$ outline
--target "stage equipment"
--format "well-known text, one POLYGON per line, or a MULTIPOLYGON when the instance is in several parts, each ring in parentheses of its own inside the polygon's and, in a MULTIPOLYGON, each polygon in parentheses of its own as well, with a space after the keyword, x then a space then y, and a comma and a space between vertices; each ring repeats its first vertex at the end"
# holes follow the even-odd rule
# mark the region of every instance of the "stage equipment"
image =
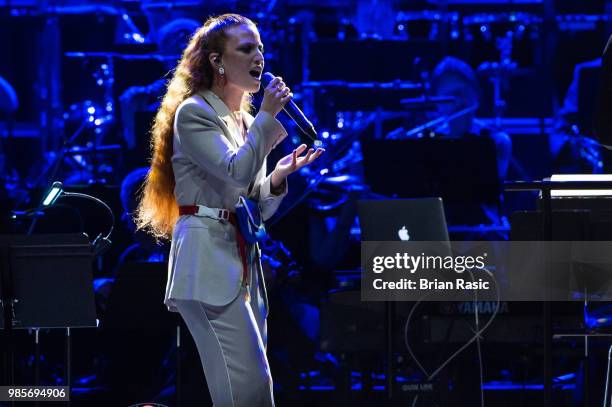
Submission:
POLYGON ((85 234, 65 234, 29 236, 19 235, 0 235, 0 295, 2 307, 2 334, 4 358, 4 385, 14 385, 14 329, 34 329, 36 333, 36 353, 37 357, 34 362, 37 380, 40 363, 39 329, 66 329, 65 386, 71 386, 71 328, 97 327, 92 276, 92 248, 85 234))
MULTIPOLYGON (((580 198, 599 197, 612 197, 612 189, 607 189, 584 190, 578 189, 580 190, 551 190, 551 197, 574 197, 580 199, 580 198)), ((612 181, 612 174, 553 174, 550 179, 552 182, 576 181, 612 181)), ((607 203, 608 199, 599 199, 602 204, 607 203)), ((602 205, 601 209, 606 208, 602 205)))
POLYGON ((66 192, 63 190, 63 186, 61 182, 55 181, 45 194, 40 205, 36 208, 30 209, 23 211, 12 211, 12 219, 33 218, 28 231, 28 235, 32 234, 38 218, 44 215, 44 210, 50 207, 61 197, 86 199, 92 201, 105 208, 110 218, 110 227, 106 235, 100 233, 92 242, 94 258, 101 255, 109 249, 112 243, 110 237, 115 226, 115 218, 113 213, 109 206, 101 200, 90 195, 82 193, 66 192))
MULTIPOLYGON (((421 199, 397 200, 364 200, 359 202, 358 206, 360 222, 363 226, 362 241, 396 241, 403 240, 440 242, 440 253, 450 252, 449 239, 442 200, 438 198, 423 198, 421 199), (405 236, 398 232, 401 223, 409 226, 413 236, 409 236, 405 225, 402 229, 405 236)), ((395 386, 394 352, 393 341, 394 336, 393 323, 395 311, 395 302, 385 301, 384 306, 385 348, 386 370, 386 397, 388 402, 394 400, 395 386)), ((413 356, 418 365, 418 360, 413 356)))
MULTIPOLYGON (((534 16, 526 15, 517 16, 512 14, 507 18, 517 27, 513 30, 507 30, 503 35, 495 36, 495 45, 499 53, 499 60, 494 62, 486 61, 481 64, 478 68, 478 72, 482 74, 492 82, 493 86, 493 110, 497 129, 501 129, 501 119, 505 109, 506 103, 502 96, 502 91, 508 88, 509 77, 517 71, 518 64, 512 60, 513 54, 514 41, 521 38, 525 29, 525 24, 530 24, 533 22, 539 22, 534 16), (520 24, 516 25, 517 17, 520 24)), ((481 17, 474 17, 473 20, 476 24, 484 24, 480 21, 481 17)), ((480 25, 480 31, 484 33, 487 32, 486 25, 480 25)), ((496 22, 501 20, 496 19, 491 20, 496 22)))
POLYGON ((560 31, 565 32, 565 31, 573 33, 584 31, 595 31, 603 25, 612 21, 612 16, 604 14, 564 14, 556 16, 556 22, 560 31))
MULTIPOLYGON (((541 332, 535 324, 526 329, 522 325, 520 331, 510 333, 509 328, 521 325, 521 321, 529 322, 534 320, 530 316, 537 311, 532 304, 522 304, 499 303, 495 301, 468 301, 464 302, 422 304, 416 313, 412 303, 396 303, 396 315, 392 322, 399 332, 404 331, 405 343, 400 341, 403 335, 397 335, 393 338, 394 346, 401 347, 405 344, 410 353, 405 323, 411 316, 414 321, 410 327, 410 342, 426 343, 416 353, 426 353, 432 358, 427 361, 438 359, 444 360, 439 350, 441 343, 456 344, 464 349, 471 343, 481 340, 486 344, 505 345, 512 343, 519 345, 537 343, 538 336, 541 332), (480 327, 478 321, 474 322, 475 314, 480 314, 480 327)), ((359 284, 359 270, 338 272, 338 289, 331 291, 327 301, 322 302, 321 315, 321 345, 324 350, 341 353, 344 363, 353 355, 364 355, 380 349, 383 332, 383 321, 376 315, 382 312, 382 304, 361 302, 359 292, 356 288, 359 284)), ((434 383, 437 392, 450 387, 444 381, 444 374, 437 375, 453 357, 448 359, 437 368, 430 373, 423 369, 423 376, 415 371, 415 365, 399 351, 395 360, 397 368, 398 385, 395 395, 413 401, 418 392, 412 391, 405 384, 412 383, 434 383)), ((560 321, 566 326, 574 320, 570 318, 560 321)), ((362 376, 366 375, 368 370, 361 364, 362 376)), ((380 366, 379 364, 370 362, 370 366, 380 366)), ((488 348, 494 352, 496 348, 488 348)), ((365 383, 362 390, 366 390, 365 383)))
MULTIPOLYGON (((452 96, 430 96, 426 95, 416 98, 412 98, 402 99, 400 102, 403 107, 408 111, 413 110, 418 110, 435 111, 439 105, 449 104, 455 102, 456 98, 452 96)), ((478 108, 476 105, 475 107, 472 111, 478 108)), ((422 88, 426 88, 424 85, 422 88)), ((450 119, 446 119, 447 121, 450 119)))
MULTIPOLYGON (((532 66, 536 63, 538 43, 543 24, 543 19, 535 14, 523 12, 508 12, 504 13, 490 13, 468 14, 462 16, 463 39, 467 48, 473 50, 474 54, 472 59, 479 63, 492 60, 499 49, 498 41, 509 37, 513 43, 507 60, 518 60, 518 65, 525 67, 532 66)), ((505 62, 505 57, 500 60, 505 62)))
MULTIPOLYGON (((436 137, 435 129, 443 125, 451 122, 469 114, 473 114, 478 108, 478 105, 473 105, 447 116, 442 116, 415 127, 407 131, 402 128, 397 129, 387 134, 386 139, 393 140, 399 140, 409 138, 422 138, 426 134, 433 138, 436 137)), ((448 103, 454 102, 454 98, 436 97, 437 101, 432 100, 430 101, 423 99, 422 104, 423 108, 430 111, 433 106, 448 103)), ((419 104, 412 104, 412 100, 407 101, 405 100, 402 102, 409 102, 403 104, 416 107, 419 104)))
MULTIPOLYGON (((332 81, 314 81, 302 82, 301 87, 305 93, 311 93, 315 106, 319 123, 324 123, 330 127, 337 125, 338 114, 353 115, 359 112, 377 112, 378 116, 374 119, 376 138, 382 137, 382 122, 392 117, 404 117, 405 113, 398 116, 397 112, 406 112, 401 104, 402 100, 421 97, 424 91, 423 85, 412 81, 398 80, 387 82, 351 82, 334 80, 332 81)), ((347 123, 343 123, 342 127, 337 127, 344 131, 352 126, 347 119, 347 123)))
MULTIPOLYGON (((552 240, 583 241, 609 241, 611 237, 612 219, 610 204, 612 189, 554 189, 550 191, 552 200, 551 204, 552 240)), ((591 405, 588 382, 589 378, 588 372, 590 343, 599 338, 607 339, 611 334, 601 331, 608 323, 609 310, 597 308, 597 303, 589 303, 588 296, 593 296, 610 282, 609 274, 604 264, 602 268, 584 267, 578 261, 572 265, 574 277, 584 293, 582 330, 570 329, 553 331, 553 340, 570 340, 583 339, 584 347, 583 359, 584 379, 583 385, 585 405, 591 405)), ((534 212, 518 212, 513 215, 512 224, 512 239, 527 240, 540 240, 544 233, 541 227, 543 217, 541 210, 534 212)), ((601 174, 565 174, 551 176, 550 182, 556 182, 562 185, 566 182, 608 182, 612 187, 612 176, 601 174)), ((540 210, 543 203, 540 201, 540 210)))
MULTIPOLYGON (((541 195, 541 223, 542 227, 541 232, 542 240, 547 241, 551 241, 555 240, 553 225, 553 209, 560 201, 562 205, 564 200, 552 199, 552 190, 587 190, 612 189, 612 181, 602 180, 576 181, 553 181, 545 179, 541 181, 521 182, 522 181, 505 183, 505 191, 540 191, 541 195)), ((553 338, 551 304, 549 300, 543 303, 544 364, 543 362, 544 384, 544 403, 545 407, 552 406, 552 345, 553 338)), ((546 271, 547 279, 551 279, 550 272, 552 271, 547 267, 546 271)), ((585 338, 585 353, 588 352, 587 348, 588 342, 585 338)), ((545 298, 550 298, 549 293, 545 293, 545 298)))
POLYGON ((63 188, 61 182, 54 182, 49 190, 45 194, 44 198, 43 198, 41 206, 46 207, 54 204, 61 195, 63 191, 63 188))
MULTIPOLYGON (((170 62, 176 61, 180 56, 155 53, 139 54, 129 54, 114 52, 66 52, 65 56, 70 60, 78 61, 81 66, 91 73, 91 77, 94 88, 89 90, 92 95, 91 99, 71 104, 64 114, 65 128, 74 133, 55 154, 52 158, 52 164, 46 169, 52 169, 50 179, 54 178, 64 158, 69 154, 72 158, 69 162, 72 166, 73 173, 65 177, 67 182, 80 183, 107 183, 115 170, 114 165, 109 164, 108 157, 117 157, 121 152, 121 146, 117 144, 104 144, 105 139, 111 135, 117 121, 115 99, 117 87, 117 67, 123 64, 145 64, 149 62, 155 63, 150 65, 161 67, 170 62), (79 146, 73 146, 82 135, 86 136, 79 146), (83 179, 84 173, 88 178, 83 179)), ((134 140, 126 140, 128 147, 132 147, 134 140)), ((44 173, 39 180, 40 184, 44 179, 44 173)), ((145 70, 145 79, 149 73, 145 70)))
POLYGON ((442 12, 438 10, 425 10, 421 11, 399 11, 396 16, 395 23, 395 35, 409 40, 420 39, 425 39, 435 41, 442 41, 446 33, 451 40, 456 41, 460 39, 461 33, 461 24, 460 13, 453 11, 442 12))
MULTIPOLYGON (((93 153, 87 157, 82 157, 76 162, 86 171, 90 170, 90 178, 87 183, 106 183, 106 179, 101 175, 105 172, 112 172, 113 168, 108 168, 108 164, 100 162, 97 151, 98 147, 103 147, 104 138, 108 135, 115 121, 115 112, 113 91, 114 87, 114 55, 110 53, 98 53, 68 52, 64 55, 69 58, 79 58, 83 68, 91 68, 92 64, 95 68, 91 75, 97 87, 102 89, 101 99, 96 102, 88 100, 70 105, 68 111, 64 113, 63 118, 67 129, 75 131, 75 136, 85 130, 87 136, 86 145, 92 149, 93 153)), ((63 157, 66 153, 66 144, 63 152, 57 155, 63 157)), ((68 141, 75 141, 74 135, 68 141)))

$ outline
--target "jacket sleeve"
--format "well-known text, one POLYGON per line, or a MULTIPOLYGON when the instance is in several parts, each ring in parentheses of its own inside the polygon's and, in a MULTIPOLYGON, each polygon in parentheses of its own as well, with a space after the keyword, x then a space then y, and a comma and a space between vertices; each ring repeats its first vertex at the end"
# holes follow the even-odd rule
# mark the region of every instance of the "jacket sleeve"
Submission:
POLYGON ((196 104, 183 104, 177 112, 175 119, 176 123, 175 132, 182 153, 197 165, 217 177, 223 179, 237 187, 246 188, 256 175, 262 166, 267 155, 278 141, 286 136, 286 131, 280 123, 268 113, 260 111, 255 118, 249 129, 245 143, 238 149, 234 148, 225 136, 217 117, 196 104))
POLYGON ((281 188, 281 192, 278 194, 274 194, 271 189, 271 174, 266 176, 265 162, 264 167, 262 172, 263 176, 254 187, 250 195, 250 197, 259 201, 259 205, 263 219, 266 220, 272 217, 279 207, 282 200, 288 193, 288 184, 286 178, 281 188))

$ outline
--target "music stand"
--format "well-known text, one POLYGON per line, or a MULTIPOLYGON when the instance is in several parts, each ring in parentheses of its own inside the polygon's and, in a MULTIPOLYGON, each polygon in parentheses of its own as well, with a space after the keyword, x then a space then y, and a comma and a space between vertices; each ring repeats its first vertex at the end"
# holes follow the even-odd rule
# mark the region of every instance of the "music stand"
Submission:
MULTIPOLYGON (((12 330, 17 329, 34 329, 37 333, 40 328, 66 328, 66 369, 65 373, 66 385, 70 386, 71 376, 70 328, 97 326, 92 276, 93 251, 87 235, 78 233, 73 234, 8 235, 0 235, 0 303, 3 309, 2 330, 3 336, 8 346, 3 347, 5 360, 4 367, 5 379, 11 377, 5 385, 14 385, 12 330)), ((38 360, 36 360, 36 374, 38 379, 38 360)), ((39 343, 36 335, 37 356, 39 343)))

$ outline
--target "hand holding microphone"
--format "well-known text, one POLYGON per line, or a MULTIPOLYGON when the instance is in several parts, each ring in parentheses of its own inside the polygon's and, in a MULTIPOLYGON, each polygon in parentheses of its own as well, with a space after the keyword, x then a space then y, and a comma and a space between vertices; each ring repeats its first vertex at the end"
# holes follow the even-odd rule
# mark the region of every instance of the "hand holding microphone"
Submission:
POLYGON ((288 115, 301 131, 301 139, 306 145, 310 146, 319 144, 316 130, 310 121, 306 117, 292 99, 293 95, 288 87, 284 83, 280 77, 276 77, 269 72, 265 72, 262 77, 262 81, 264 86, 264 99, 262 103, 261 109, 275 116, 282 109, 288 115))
POLYGON ((317 139, 317 133, 312 124, 305 116, 295 103, 291 100, 293 95, 280 77, 275 77, 271 73, 267 72, 263 74, 262 79, 264 86, 264 98, 260 109, 266 111, 274 116, 282 109, 294 122, 301 131, 300 137, 303 143, 289 154, 278 161, 275 168, 271 174, 271 185, 273 189, 277 189, 291 173, 295 172, 316 160, 325 150, 321 148, 307 148, 316 145, 322 144, 317 139), (305 151, 306 155, 302 155, 305 151))
POLYGON ((281 77, 275 77, 265 86, 263 99, 260 110, 264 111, 270 114, 274 117, 283 109, 285 105, 293 96, 289 88, 286 86, 281 77))

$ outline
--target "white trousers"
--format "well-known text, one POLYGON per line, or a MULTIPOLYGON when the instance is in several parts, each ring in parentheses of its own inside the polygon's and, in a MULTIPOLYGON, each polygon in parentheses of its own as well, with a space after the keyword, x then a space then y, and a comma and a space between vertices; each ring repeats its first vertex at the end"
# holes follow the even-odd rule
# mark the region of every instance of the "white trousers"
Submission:
POLYGON ((213 403, 215 407, 274 407, 272 379, 266 353, 267 336, 266 329, 266 311, 257 272, 250 267, 250 285, 242 287, 236 299, 226 306, 213 306, 194 300, 175 300, 178 310, 185 322, 197 346, 213 403))

